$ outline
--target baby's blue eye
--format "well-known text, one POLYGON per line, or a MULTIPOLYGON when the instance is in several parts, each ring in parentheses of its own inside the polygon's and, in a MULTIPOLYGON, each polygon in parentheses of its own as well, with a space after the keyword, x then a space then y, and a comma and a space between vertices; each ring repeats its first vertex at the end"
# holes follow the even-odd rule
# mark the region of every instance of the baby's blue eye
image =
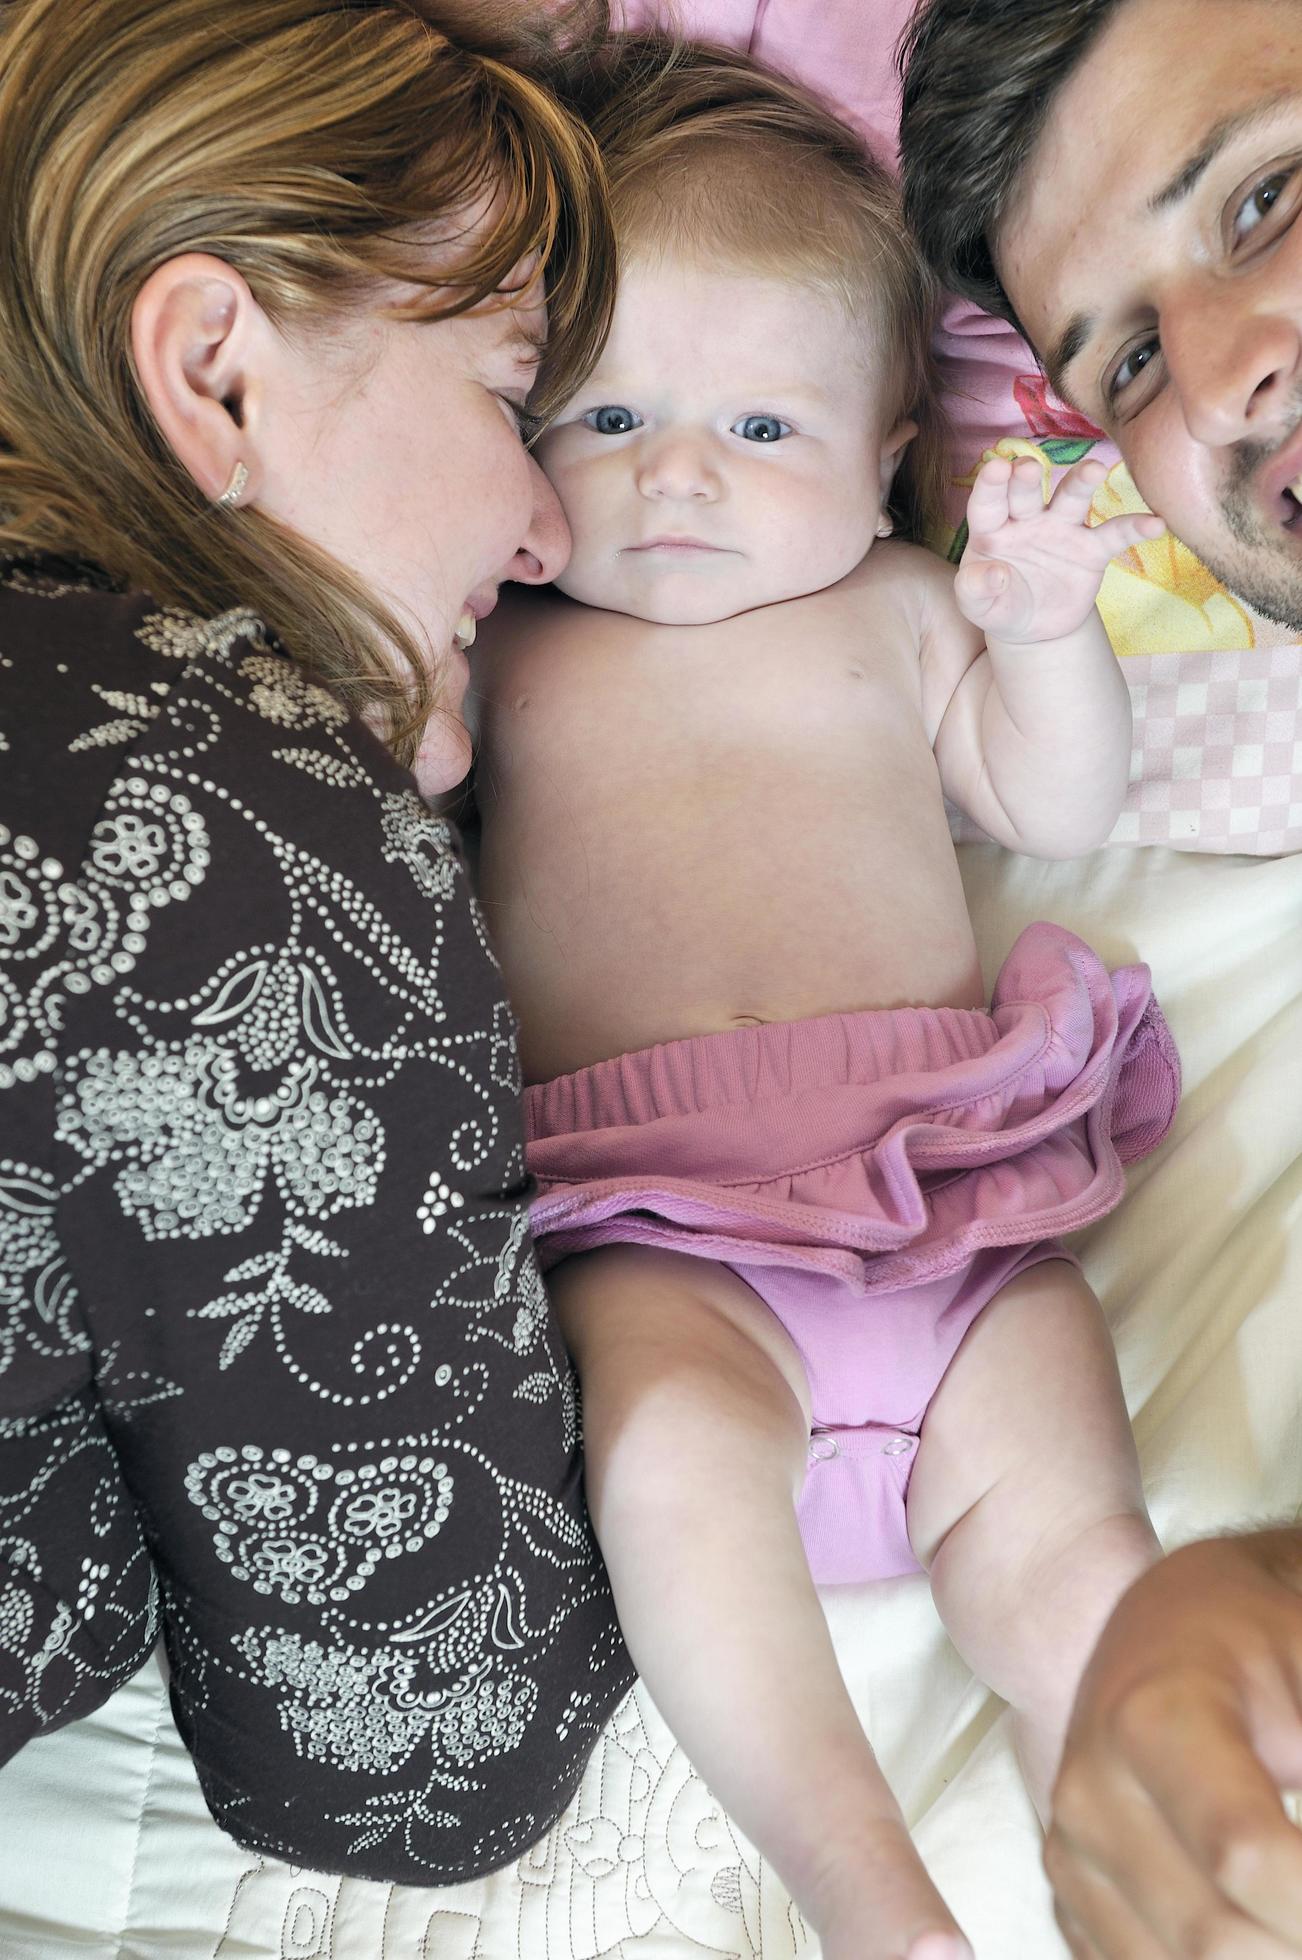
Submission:
POLYGON ((622 405, 611 404, 600 406, 587 412, 582 418, 583 423, 600 435, 621 435, 641 426, 641 418, 632 410, 622 405))
POLYGON ((753 442, 762 443, 775 442, 792 433, 791 426, 772 415, 757 414, 745 416, 732 425, 731 432, 753 442))

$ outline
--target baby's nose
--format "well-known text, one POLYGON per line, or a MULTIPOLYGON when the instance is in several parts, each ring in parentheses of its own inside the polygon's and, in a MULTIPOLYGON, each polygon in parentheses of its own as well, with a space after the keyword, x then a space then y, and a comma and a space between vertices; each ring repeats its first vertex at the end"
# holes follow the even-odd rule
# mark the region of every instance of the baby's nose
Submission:
POLYGON ((683 433, 667 433, 646 447, 638 461, 637 477, 639 490, 648 498, 712 501, 721 493, 721 479, 709 438, 683 433))

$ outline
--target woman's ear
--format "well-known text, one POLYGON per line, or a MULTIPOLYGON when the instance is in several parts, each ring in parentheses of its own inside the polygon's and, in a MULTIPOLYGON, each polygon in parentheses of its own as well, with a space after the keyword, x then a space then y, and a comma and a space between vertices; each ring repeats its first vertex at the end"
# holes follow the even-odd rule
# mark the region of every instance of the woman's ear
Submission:
POLYGON ((206 498, 231 505, 251 501, 259 488, 258 409, 262 395, 260 361, 270 324, 241 275, 217 257, 192 252, 163 263, 148 277, 134 301, 131 319, 132 352, 142 392, 164 439, 206 498))
POLYGON ((905 418, 884 438, 879 455, 879 478, 881 513, 876 532, 878 538, 890 537, 893 531, 893 524, 885 509, 900 462, 909 443, 918 434, 918 425, 913 419, 905 418))

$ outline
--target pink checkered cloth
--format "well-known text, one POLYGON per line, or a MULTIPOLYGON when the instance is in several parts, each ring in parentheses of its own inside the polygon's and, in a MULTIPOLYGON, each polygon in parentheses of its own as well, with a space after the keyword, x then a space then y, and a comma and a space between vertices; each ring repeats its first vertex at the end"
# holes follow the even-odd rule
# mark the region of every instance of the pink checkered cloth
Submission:
MULTIPOLYGON (((1275 855, 1302 849, 1302 651, 1296 635, 1252 613, 1232 598, 1183 547, 1130 553, 1109 572, 1100 606, 1130 685, 1136 723, 1130 789, 1112 843, 1167 845, 1189 850, 1275 855)), ((622 0, 625 25, 674 24, 690 35, 741 48, 809 85, 889 163, 895 160, 899 100, 893 52, 914 0, 622 0)), ((951 534, 960 526, 968 478, 983 454, 1001 440, 1035 449, 1053 474, 1089 453, 1109 465, 1109 481, 1097 502, 1099 516, 1140 505, 1114 447, 1090 423, 1048 393, 1031 350, 1011 329, 965 302, 953 302, 943 318, 939 339, 954 444, 949 519, 951 534)), ((982 834, 955 813, 955 835, 972 839, 982 834)))

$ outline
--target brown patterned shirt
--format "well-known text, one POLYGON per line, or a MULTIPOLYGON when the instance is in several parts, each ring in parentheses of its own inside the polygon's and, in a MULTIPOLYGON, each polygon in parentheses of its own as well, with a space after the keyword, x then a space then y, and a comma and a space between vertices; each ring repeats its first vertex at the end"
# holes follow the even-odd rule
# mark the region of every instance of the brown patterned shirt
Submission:
POLYGON ((174 1711, 215 1818, 242 1843, 301 1864, 391 1881, 449 1883, 508 1862, 543 1833, 571 1795, 601 1724, 632 1678, 581 1499, 574 1389, 528 1241, 515 1031, 454 840, 379 744, 240 612, 201 622, 49 562, 0 568, 0 1762, 35 1735, 95 1709, 165 1638, 174 1711))

